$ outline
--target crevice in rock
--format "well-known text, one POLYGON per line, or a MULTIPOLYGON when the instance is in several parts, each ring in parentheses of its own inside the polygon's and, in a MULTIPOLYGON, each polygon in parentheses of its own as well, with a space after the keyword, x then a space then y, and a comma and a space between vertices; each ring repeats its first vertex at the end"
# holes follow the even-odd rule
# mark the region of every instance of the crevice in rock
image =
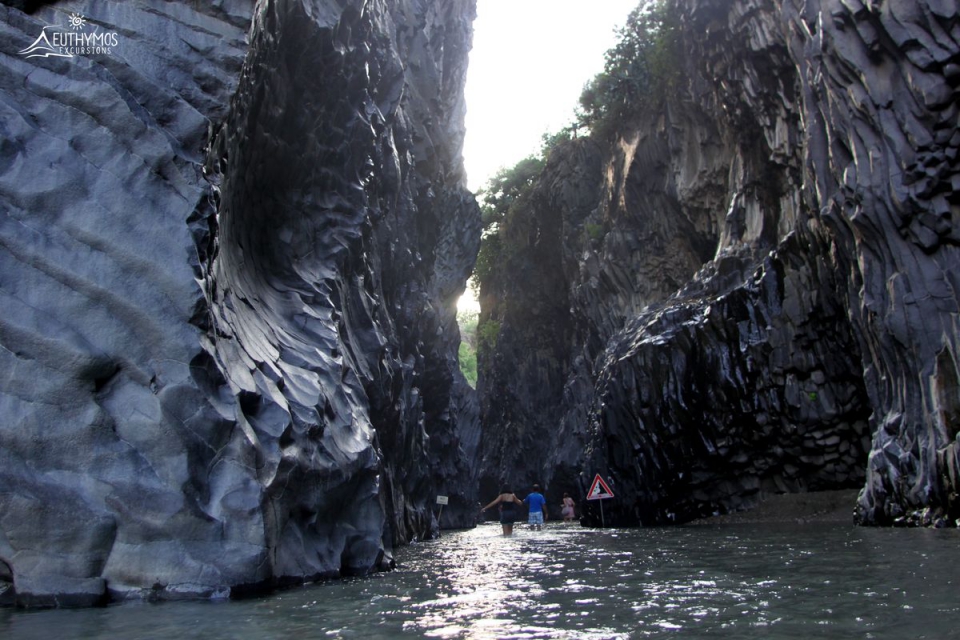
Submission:
POLYGON ((960 434, 960 384, 955 364, 955 360, 946 348, 938 354, 934 376, 936 388, 936 404, 938 421, 946 437, 944 441, 948 444, 956 442, 958 434, 960 434))

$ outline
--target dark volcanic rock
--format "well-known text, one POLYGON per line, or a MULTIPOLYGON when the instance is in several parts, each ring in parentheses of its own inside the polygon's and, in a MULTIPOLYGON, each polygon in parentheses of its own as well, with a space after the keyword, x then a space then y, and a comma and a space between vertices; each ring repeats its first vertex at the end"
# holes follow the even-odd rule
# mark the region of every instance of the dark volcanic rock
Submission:
POLYGON ((503 226, 502 273, 509 274, 494 286, 482 282, 480 328, 500 326, 493 351, 481 346, 482 371, 478 384, 485 424, 482 447, 481 495, 495 495, 504 481, 521 493, 535 482, 542 482, 550 452, 560 446, 555 426, 563 414, 559 401, 570 365, 568 350, 574 324, 570 315, 570 293, 564 272, 569 257, 557 247, 565 247, 570 221, 583 220, 595 206, 600 188, 600 148, 588 142, 568 148, 569 154, 557 154, 540 179, 540 185, 523 203, 530 216, 515 216, 503 226))
POLYGON ((481 362, 485 474, 491 480, 509 472, 549 482, 554 493, 586 486, 597 471, 608 477, 618 498, 605 506, 608 516, 625 523, 665 523, 748 507, 763 493, 864 487, 857 506, 858 522, 881 525, 909 515, 916 522, 958 517, 958 345, 957 146, 959 19, 955 3, 925 2, 845 3, 702 0, 677 4, 684 58, 681 87, 639 121, 622 123, 614 143, 584 159, 584 142, 555 149, 524 213, 509 221, 517 247, 507 279, 484 282, 484 315, 499 322, 498 347, 481 362), (525 311, 546 290, 563 292, 564 305, 545 320, 525 311), (523 368, 544 335, 563 342, 531 372, 523 368), (574 185, 574 193, 558 194, 556 184, 574 185), (552 249, 535 243, 557 239, 552 249))
POLYGON ((112 598, 160 599, 219 595, 387 566, 393 544, 436 534, 435 496, 450 495, 443 526, 473 524, 478 433, 476 400, 458 372, 455 303, 475 259, 480 212, 462 184, 463 79, 474 8, 471 1, 381 3, 272 1, 227 0, 210 3, 136 1, 123 3, 61 2, 28 15, 1 7, 3 37, 0 195, 4 216, 0 268, 2 385, 0 392, 0 598, 26 606, 93 604, 112 598), (118 44, 109 54, 27 58, 20 54, 49 25, 64 25, 71 12, 84 15, 87 30, 116 33, 118 44))

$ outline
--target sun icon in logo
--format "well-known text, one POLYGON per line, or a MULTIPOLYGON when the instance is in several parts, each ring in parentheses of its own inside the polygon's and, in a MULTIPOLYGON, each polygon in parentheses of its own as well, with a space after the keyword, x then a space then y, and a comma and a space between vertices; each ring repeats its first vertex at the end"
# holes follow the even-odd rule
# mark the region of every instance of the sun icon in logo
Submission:
POLYGON ((69 18, 69 24, 72 29, 77 30, 83 29, 85 22, 85 18, 81 15, 76 13, 72 13, 69 18))

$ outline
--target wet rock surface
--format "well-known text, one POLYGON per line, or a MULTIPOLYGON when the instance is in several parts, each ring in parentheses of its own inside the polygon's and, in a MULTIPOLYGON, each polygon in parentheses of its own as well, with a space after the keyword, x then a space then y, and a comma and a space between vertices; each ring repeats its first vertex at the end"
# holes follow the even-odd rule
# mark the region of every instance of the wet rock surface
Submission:
POLYGON ((853 507, 856 503, 859 490, 837 490, 773 495, 765 495, 757 505, 751 510, 710 517, 692 521, 687 524, 699 526, 776 524, 819 525, 826 523, 851 524, 853 516, 853 507))
MULTIPOLYGON (((958 88, 955 68, 960 50, 960 21, 955 4, 935 2, 702 2, 680 3, 684 83, 656 112, 622 126, 613 145, 593 152, 583 140, 555 149, 533 193, 529 214, 511 223, 520 230, 509 282, 485 282, 483 313, 500 328, 496 348, 480 365, 487 484, 502 476, 541 479, 555 493, 586 490, 595 473, 604 474, 618 498, 604 504, 608 520, 655 525, 748 508, 766 494, 860 487, 855 519, 862 524, 951 521, 957 517, 957 401, 958 248, 956 239, 958 88), (543 290, 563 290, 565 305, 544 321, 528 312, 543 290), (544 335, 565 341, 533 374, 523 368, 544 335), (557 235, 554 252, 534 246, 557 235), (510 464, 490 465, 510 450, 510 464)), ((588 523, 600 518, 595 503, 586 505, 588 523)))
POLYGON ((5 311, 0 321, 0 414, 0 602, 25 606, 86 605, 127 598, 220 597, 290 583, 387 567, 393 544, 436 535, 435 495, 450 495, 443 526, 473 524, 479 427, 476 399, 458 372, 455 303, 474 261, 479 237, 479 211, 464 187, 460 154, 463 131, 462 87, 472 30, 473 2, 261 2, 244 1, 139 2, 58 2, 25 15, 16 5, 0 7, 2 46, 0 292, 5 311), (63 31, 72 12, 84 16, 86 30, 116 33, 118 44, 108 55, 28 58, 20 53, 47 28, 63 31))

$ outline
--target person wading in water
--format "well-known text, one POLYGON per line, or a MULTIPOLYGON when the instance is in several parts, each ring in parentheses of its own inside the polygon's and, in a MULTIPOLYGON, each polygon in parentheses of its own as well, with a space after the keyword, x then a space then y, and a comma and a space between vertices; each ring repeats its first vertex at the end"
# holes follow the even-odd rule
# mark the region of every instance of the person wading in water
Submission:
POLYGON ((482 512, 500 503, 500 521, 504 536, 512 535, 513 525, 516 520, 517 514, 517 506, 523 506, 523 504, 507 486, 503 486, 498 497, 482 508, 482 512))
POLYGON ((538 484, 533 484, 533 491, 522 501, 529 506, 528 522, 533 530, 539 531, 542 529, 544 522, 547 517, 546 498, 540 493, 541 489, 538 484))
POLYGON ((572 522, 575 518, 575 509, 576 503, 566 491, 563 495, 561 506, 562 508, 561 512, 563 517, 564 522, 572 522))

